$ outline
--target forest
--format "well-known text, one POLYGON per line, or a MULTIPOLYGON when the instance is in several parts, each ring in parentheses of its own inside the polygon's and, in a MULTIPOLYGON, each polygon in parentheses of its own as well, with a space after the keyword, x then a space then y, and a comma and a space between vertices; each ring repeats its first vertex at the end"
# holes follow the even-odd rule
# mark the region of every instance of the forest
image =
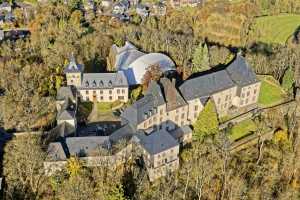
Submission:
MULTIPOLYGON (((36 3, 34 14, 26 21, 22 20, 15 22, 14 27, 27 27, 31 33, 28 38, 14 41, 6 40, 0 42, 0 124, 8 133, 34 131, 47 131, 54 127, 56 112, 55 103, 56 91, 66 83, 63 70, 73 52, 79 63, 85 64, 87 72, 95 71, 102 72, 115 70, 108 64, 111 45, 116 44, 120 46, 129 41, 145 52, 161 52, 167 54, 175 62, 180 79, 185 80, 193 74, 228 64, 241 51, 258 75, 271 75, 284 90, 289 99, 294 98, 300 73, 300 52, 299 31, 300 23, 290 25, 289 34, 275 27, 281 26, 278 16, 284 15, 293 18, 292 22, 300 17, 300 1, 290 0, 245 0, 236 2, 224 1, 209 1, 201 6, 193 8, 169 9, 166 15, 159 17, 151 16, 145 19, 135 15, 132 22, 126 23, 111 20, 106 16, 91 14, 87 17, 80 9, 81 0, 72 0, 65 4, 59 1, 50 1, 44 4, 36 3), (272 19, 276 21, 277 26, 264 26, 272 19), (280 38, 272 35, 275 31, 280 32, 280 38)), ((15 137, 5 145, 2 166, 2 174, 5 178, 3 193, 3 199, 62 199, 144 200, 148 199, 157 200, 198 200, 274 199, 283 200, 300 198, 300 160, 297 109, 287 116, 273 109, 253 121, 259 135, 266 127, 275 130, 271 141, 261 142, 237 152, 229 151, 230 136, 232 130, 216 131, 216 117, 208 106, 205 116, 206 120, 195 124, 195 137, 192 144, 180 152, 181 167, 178 171, 151 183, 134 161, 113 171, 110 167, 86 168, 75 158, 69 159, 67 169, 50 177, 44 175, 43 165, 46 155, 43 139, 34 135, 15 137), (202 124, 210 124, 204 131, 202 124)), ((132 94, 132 99, 140 95, 132 94)), ((283 18, 282 23, 287 23, 283 18)))

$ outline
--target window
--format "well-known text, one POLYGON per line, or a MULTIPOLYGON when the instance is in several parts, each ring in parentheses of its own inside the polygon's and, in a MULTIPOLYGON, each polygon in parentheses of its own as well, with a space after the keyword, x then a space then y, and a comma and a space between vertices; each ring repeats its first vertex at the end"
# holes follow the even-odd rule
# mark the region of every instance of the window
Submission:
POLYGON ((194 113, 194 118, 197 118, 198 115, 196 114, 198 113, 194 113))
POLYGON ((103 94, 103 90, 100 90, 100 94, 103 94))
POLYGON ((86 95, 90 94, 89 93, 88 89, 87 91, 86 89, 86 95))
POLYGON ((103 100, 103 96, 100 96, 100 100, 103 100))
POLYGON ((109 94, 112 94, 112 90, 109 90, 109 94))
POLYGON ((250 94, 250 91, 247 92, 247 98, 250 94))
POLYGON ((149 119, 149 125, 152 124, 152 119, 149 119))
POLYGON ((254 94, 258 93, 257 92, 257 89, 254 89, 254 94))
POLYGON ((243 92, 242 95, 241 95, 243 99, 245 96, 245 94, 243 92))
POLYGON ((198 105, 195 105, 194 110, 197 111, 198 109, 198 105))
POLYGON ((147 122, 144 122, 144 128, 147 128, 147 122))
POLYGON ((122 89, 122 94, 125 94, 125 89, 122 89))
POLYGON ((160 110, 160 115, 164 114, 163 113, 163 109, 160 110))
POLYGON ((157 118, 155 117, 153 117, 153 122, 156 123, 157 118))
POLYGON ((117 89, 117 94, 121 93, 120 92, 120 89, 117 89))
POLYGON ((124 96, 118 96, 119 101, 120 100, 124 100, 124 96))
POLYGON ((70 80, 71 83, 73 83, 73 80, 70 80))
POLYGON ((224 106, 225 109, 227 107, 227 103, 225 103, 224 106))
POLYGON ((247 97, 246 102, 247 105, 249 100, 249 99, 247 97))
POLYGON ((94 89, 93 94, 96 95, 96 91, 94 89))
POLYGON ((229 97, 229 95, 226 95, 225 101, 227 101, 229 97))
POLYGON ((86 97, 86 101, 89 101, 89 97, 86 97))
POLYGON ((181 118, 182 119, 184 119, 185 115, 186 114, 182 113, 181 118))
POLYGON ((109 96, 109 100, 112 100, 112 96, 109 96))
POLYGON ((218 99, 217 103, 220 104, 221 100, 221 98, 218 98, 218 99))

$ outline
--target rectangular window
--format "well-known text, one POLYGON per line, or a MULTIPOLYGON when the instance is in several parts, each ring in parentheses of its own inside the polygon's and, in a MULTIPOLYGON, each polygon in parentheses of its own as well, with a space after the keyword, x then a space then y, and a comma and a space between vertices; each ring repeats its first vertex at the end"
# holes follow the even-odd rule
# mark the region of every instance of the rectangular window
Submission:
POLYGON ((181 118, 182 119, 184 119, 185 115, 186 114, 182 113, 181 118))
POLYGON ((197 111, 198 109, 198 105, 195 105, 194 110, 197 111))
POLYGON ((198 115, 196 114, 198 113, 194 113, 194 118, 197 118, 198 115))
POLYGON ((125 94, 125 89, 122 89, 122 94, 125 94))
POLYGON ((103 94, 103 90, 100 90, 100 94, 103 94))
POLYGON ((247 105, 249 100, 249 99, 247 97, 246 102, 247 105))
POLYGON ((112 90, 109 90, 109 94, 112 94, 112 90))
POLYGON ((86 100, 87 101, 89 101, 89 97, 87 95, 86 100))
POLYGON ((147 128, 147 122, 144 123, 144 128, 147 128))
POLYGON ((109 100, 112 100, 112 96, 109 96, 109 100))
POLYGON ((120 100, 124 100, 124 96, 118 96, 119 101, 120 100))
POLYGON ((87 91, 86 89, 86 95, 90 94, 89 93, 88 89, 87 91))
POLYGON ((163 109, 160 110, 160 115, 163 115, 163 109))
POLYGON ((103 100, 103 96, 100 96, 100 100, 103 100))
POLYGON ((257 93, 257 89, 255 89, 254 92, 255 95, 257 93))
POLYGON ((117 89, 117 94, 120 94, 120 89, 117 89))
POLYGON ((247 92, 247 97, 249 97, 250 93, 250 91, 247 92))
POLYGON ((96 91, 94 89, 93 94, 96 95, 96 91))

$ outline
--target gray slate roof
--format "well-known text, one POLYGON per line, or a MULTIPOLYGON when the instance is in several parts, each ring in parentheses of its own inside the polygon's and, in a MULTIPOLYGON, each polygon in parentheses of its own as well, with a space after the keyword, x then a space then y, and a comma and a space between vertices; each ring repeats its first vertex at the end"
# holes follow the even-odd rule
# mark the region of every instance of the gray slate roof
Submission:
POLYGON ((84 65, 83 65, 76 63, 74 56, 73 55, 70 59, 70 62, 69 63, 64 70, 64 73, 72 73, 83 72, 84 70, 84 65))
POLYGON ((122 71, 118 71, 120 72, 112 73, 84 73, 83 76, 82 84, 80 88, 104 88, 123 87, 128 87, 128 83, 126 77, 122 71))
POLYGON ((155 82, 153 80, 150 84, 149 88, 146 93, 144 97, 135 102, 130 106, 125 109, 121 116, 121 117, 125 119, 134 126, 135 126, 157 112, 157 107, 166 103, 165 102, 160 86, 155 82))
POLYGON ((139 133, 135 135, 139 144, 150 154, 152 155, 160 153, 169 149, 175 147, 179 145, 177 141, 165 130, 162 129, 149 135, 145 135, 144 133, 139 133))
POLYGON ((179 88, 180 91, 183 96, 186 100, 190 100, 202 97, 208 97, 214 93, 230 88, 235 86, 234 82, 231 79, 228 74, 225 70, 221 70, 221 71, 216 72, 188 80, 185 81, 179 88))
POLYGON ((66 122, 64 122, 58 125, 50 131, 49 130, 49 135, 54 136, 56 138, 61 137, 65 137, 70 135, 74 133, 75 133, 76 130, 75 127, 74 127, 68 123, 66 122))
POLYGON ((124 139, 128 140, 131 139, 135 132, 135 130, 130 124, 126 124, 126 125, 118 129, 112 133, 109 137, 110 141, 114 142, 112 143, 117 143, 119 140, 124 139))
POLYGON ((226 69, 227 72, 233 81, 235 83, 239 86, 244 86, 252 84, 258 82, 258 80, 256 77, 256 75, 246 61, 246 60, 243 56, 239 55, 237 55, 237 57, 226 69))
POLYGON ((110 146, 109 136, 89 136, 87 137, 70 137, 66 138, 66 144, 70 155, 76 155, 80 157, 91 156, 98 152, 99 148, 109 148, 110 146))
POLYGON ((59 114, 58 112, 57 119, 58 120, 71 120, 75 119, 76 115, 75 111, 67 110, 62 110, 59 114))
POLYGON ((64 100, 69 99, 74 102, 76 101, 76 90, 74 86, 68 86, 64 87, 61 87, 57 92, 57 94, 56 99, 59 100, 64 100))
POLYGON ((190 126, 186 125, 181 127, 180 127, 170 132, 171 136, 173 136, 173 138, 177 140, 185 135, 193 133, 192 132, 192 128, 191 130, 190 126))
POLYGON ((52 142, 54 143, 50 143, 47 150, 47 160, 52 161, 62 161, 67 159, 66 155, 61 143, 59 142, 52 142))

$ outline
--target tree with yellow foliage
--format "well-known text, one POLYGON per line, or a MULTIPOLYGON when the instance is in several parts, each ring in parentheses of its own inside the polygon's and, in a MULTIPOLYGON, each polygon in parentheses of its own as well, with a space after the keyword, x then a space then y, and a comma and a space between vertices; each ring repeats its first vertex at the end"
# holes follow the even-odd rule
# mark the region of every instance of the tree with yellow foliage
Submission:
POLYGON ((81 165, 81 164, 78 158, 74 157, 70 157, 68 160, 67 167, 67 171, 71 178, 72 177, 73 177, 79 174, 82 166, 81 165))

